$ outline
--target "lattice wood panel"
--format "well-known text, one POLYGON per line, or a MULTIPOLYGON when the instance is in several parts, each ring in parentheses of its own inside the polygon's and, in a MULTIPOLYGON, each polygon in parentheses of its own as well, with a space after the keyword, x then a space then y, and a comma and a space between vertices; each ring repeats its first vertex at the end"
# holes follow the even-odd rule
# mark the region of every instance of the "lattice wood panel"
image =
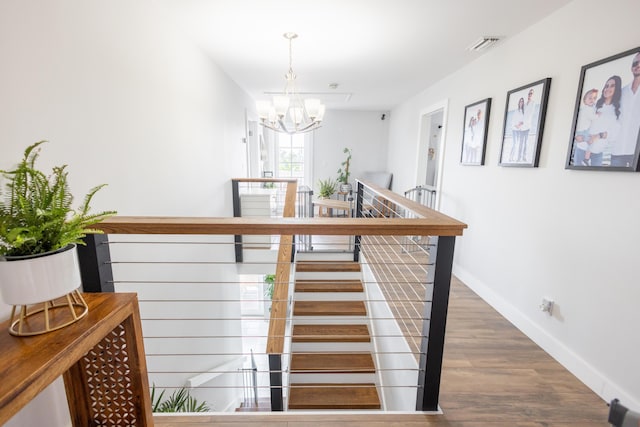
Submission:
POLYGON ((140 425, 136 417, 138 412, 136 406, 138 401, 135 388, 131 380, 132 367, 130 365, 131 360, 127 343, 125 327, 121 324, 104 337, 102 341, 91 350, 79 361, 86 376, 87 398, 90 405, 91 418, 94 426, 135 426, 140 425))

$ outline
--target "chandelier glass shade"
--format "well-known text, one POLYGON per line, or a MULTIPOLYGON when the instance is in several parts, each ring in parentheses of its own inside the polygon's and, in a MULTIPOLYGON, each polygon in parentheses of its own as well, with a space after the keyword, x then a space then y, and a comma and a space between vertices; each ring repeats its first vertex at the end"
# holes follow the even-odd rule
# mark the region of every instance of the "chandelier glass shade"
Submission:
POLYGON ((296 33, 285 33, 284 37, 289 40, 289 69, 285 77, 286 82, 284 92, 280 95, 273 96, 272 101, 257 101, 256 106, 261 125, 275 131, 290 134, 302 133, 311 131, 320 127, 325 111, 325 107, 320 100, 315 98, 305 99, 297 92, 295 85, 296 76, 292 68, 292 40, 298 37, 296 33))

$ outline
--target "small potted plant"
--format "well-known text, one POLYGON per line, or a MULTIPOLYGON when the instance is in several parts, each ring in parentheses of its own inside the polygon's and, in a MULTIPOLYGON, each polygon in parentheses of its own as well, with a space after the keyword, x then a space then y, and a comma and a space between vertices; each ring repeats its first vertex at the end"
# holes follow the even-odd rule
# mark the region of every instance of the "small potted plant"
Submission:
POLYGON ((349 193, 352 189, 351 185, 349 182, 350 170, 349 172, 351 157, 351 148, 344 148, 343 153, 347 154, 346 159, 341 163, 341 167, 337 170, 338 176, 337 180, 340 185, 340 191, 343 193, 349 193))
POLYGON ((264 293, 265 299, 264 303, 265 309, 265 316, 266 318, 271 310, 271 305, 274 292, 275 288, 275 274, 266 274, 263 279, 264 285, 264 293))
POLYGON ((331 197, 335 192, 337 188, 337 182, 329 178, 325 180, 318 180, 319 187, 318 198, 323 199, 327 199, 331 197))
MULTIPOLYGON (((82 239, 89 233, 100 233, 90 227, 117 212, 109 211, 91 214, 89 205, 93 197, 104 185, 100 185, 90 190, 77 210, 72 208, 73 197, 69 190, 66 166, 54 167, 50 176, 37 169, 35 163, 39 156, 40 147, 45 141, 39 141, 26 148, 23 158, 13 170, 0 170, 5 180, 4 192, 0 186, 0 293, 3 301, 7 304, 20 307, 18 325, 25 318, 42 312, 47 317, 50 310, 60 307, 52 302, 67 294, 68 307, 76 304, 81 297, 76 290, 81 284, 76 251, 76 244, 84 244, 82 239), (29 313, 26 306, 41 303, 45 304, 29 313)), ((32 335, 36 333, 18 333, 10 328, 15 335, 32 335)), ((55 327, 37 332, 38 334, 59 328, 55 327)), ((45 316, 45 322, 49 324, 49 319, 45 316)))

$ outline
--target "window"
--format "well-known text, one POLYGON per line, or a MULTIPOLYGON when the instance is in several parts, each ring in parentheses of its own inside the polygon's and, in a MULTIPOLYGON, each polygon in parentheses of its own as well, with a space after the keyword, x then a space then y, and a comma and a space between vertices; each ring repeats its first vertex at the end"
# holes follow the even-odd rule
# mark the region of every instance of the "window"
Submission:
POLYGON ((311 177, 311 169, 310 165, 311 155, 311 134, 297 134, 291 135, 278 133, 276 139, 277 143, 276 152, 276 175, 280 178, 297 178, 299 185, 308 185, 308 181, 311 177))

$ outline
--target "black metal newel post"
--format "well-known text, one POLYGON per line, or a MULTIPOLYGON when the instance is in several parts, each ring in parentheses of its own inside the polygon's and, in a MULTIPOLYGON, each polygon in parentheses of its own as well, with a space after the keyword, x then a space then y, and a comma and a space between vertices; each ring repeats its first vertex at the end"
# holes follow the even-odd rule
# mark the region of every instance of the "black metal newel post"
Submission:
POLYGON ((282 365, 282 354, 269 354, 270 385, 271 405, 271 411, 283 411, 283 391, 282 384, 283 386, 282 365))
MULTIPOLYGON (((357 181, 356 205, 355 208, 355 218, 362 218, 363 216, 362 212, 363 198, 364 187, 361 182, 357 181)), ((359 258, 361 239, 361 235, 354 235, 354 262, 358 262, 359 258)))
POLYGON ((433 279, 433 290, 429 312, 429 304, 425 304, 425 307, 420 355, 417 396, 416 411, 437 411, 438 407, 443 355, 447 313, 449 300, 455 240, 455 236, 439 236, 437 245, 433 279))
POLYGON ((84 292, 114 292, 113 277, 108 239, 108 235, 104 234, 89 234, 83 239, 87 246, 79 245, 77 247, 78 257, 80 266, 81 278, 84 292))
MULTIPOLYGON (((239 182, 235 180, 232 180, 232 188, 233 210, 233 217, 241 217, 241 208, 239 192, 239 182)), ((235 251, 235 257, 237 263, 243 263, 242 240, 242 235, 234 235, 235 251)))

